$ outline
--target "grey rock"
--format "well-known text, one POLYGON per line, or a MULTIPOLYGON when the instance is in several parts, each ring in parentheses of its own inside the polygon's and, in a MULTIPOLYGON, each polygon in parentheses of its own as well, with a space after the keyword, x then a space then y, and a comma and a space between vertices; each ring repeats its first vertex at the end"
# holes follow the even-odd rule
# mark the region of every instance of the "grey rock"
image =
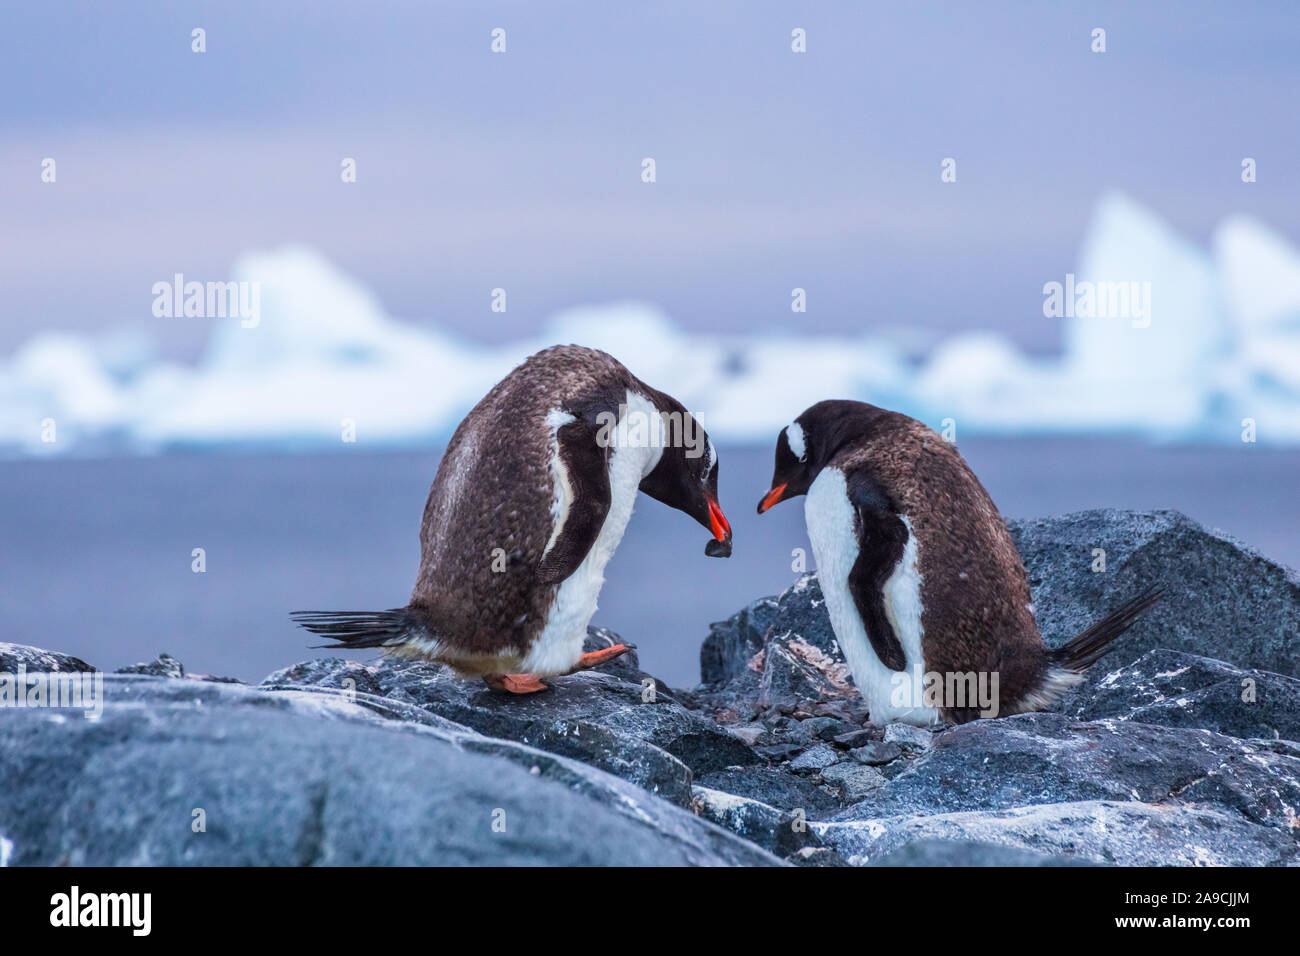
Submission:
MULTIPOLYGON (((825 823, 838 835, 826 841, 858 864, 898 850, 926 839, 993 844, 1015 857, 1028 853, 1097 863, 1280 863, 1294 860, 1296 806, 1300 806, 1300 696, 1295 679, 1271 670, 1294 673, 1300 633, 1296 575, 1241 545, 1173 513, 1110 512, 1093 512, 1012 525, 1031 577, 1037 617, 1050 646, 1071 638, 1147 585, 1162 585, 1167 599, 1128 633, 1056 713, 1024 715, 929 731, 897 724, 884 728, 884 742, 873 730, 847 731, 851 763, 831 761, 816 745, 774 769, 840 790, 853 804, 825 823), (850 766, 876 771, 855 799, 843 785, 850 766), (1108 571, 1092 573, 1093 547, 1106 547, 1108 571), (1243 680, 1254 688, 1255 700, 1242 701, 1243 680)), ((746 673, 700 688, 700 703, 725 702, 755 692, 754 665, 761 663, 760 703, 786 714, 835 716, 824 708, 862 705, 836 666, 842 664, 816 580, 806 575, 777 599, 761 643, 752 627, 745 638, 746 673)), ((768 721, 772 743, 758 749, 776 760, 813 741, 805 725, 768 721)))
POLYGON ((861 764, 877 766, 889 763, 899 758, 903 752, 902 747, 896 742, 878 742, 872 741, 863 746, 850 750, 850 756, 861 764))
POLYGON ((1300 576, 1221 532, 1208 529, 1175 511, 1097 510, 1008 524, 1028 571, 1039 626, 1049 646, 1058 646, 1146 587, 1160 584, 1166 591, 1164 599, 1122 636, 1100 666, 1112 669, 1129 663, 1158 646, 1293 676, 1300 676, 1300 576), (1094 548, 1106 550, 1106 571, 1091 570, 1094 548))
POLYGON ((1109 669, 1099 665, 1093 669, 1088 682, 1063 703, 1063 710, 1077 717, 1088 719, 1111 717, 1165 726, 1204 729, 1241 738, 1300 740, 1300 680, 1264 671, 1240 669, 1226 663, 1176 651, 1156 649, 1123 668, 1109 669))
POLYGON ((781 857, 787 857, 807 847, 821 847, 821 841, 807 824, 805 818, 794 813, 777 809, 758 801, 705 787, 695 787, 694 808, 702 818, 733 832, 781 857))
POLYGON ((1251 738, 1247 740, 1248 743, 1262 750, 1273 753, 1300 758, 1300 742, 1276 739, 1251 738))
POLYGON ((774 640, 784 640, 794 637, 832 657, 839 658, 839 650, 819 583, 814 574, 803 574, 784 592, 777 598, 775 611, 768 629, 766 643, 770 644, 774 640))
POLYGON ((966 811, 998 811, 1004 808, 1086 801, 1128 801, 1175 806, 1194 803, 1234 810, 1250 822, 1291 832, 1295 806, 1300 806, 1300 759, 1259 749, 1238 739, 1205 731, 1190 731, 1117 720, 1082 722, 1059 714, 1038 713, 993 720, 979 720, 946 731, 902 773, 836 819, 857 820, 966 811))
POLYGON ((791 735, 791 739, 802 742, 829 741, 838 733, 842 733, 845 726, 844 722, 835 718, 827 717, 811 717, 798 722, 791 735))
POLYGON ((824 782, 838 789, 846 801, 856 803, 862 800, 885 784, 886 778, 876 768, 857 763, 845 762, 821 769, 821 775, 824 782))
POLYGON ((1300 863, 1300 846, 1293 837, 1277 829, 1260 826, 1231 813, 1197 806, 1174 808, 1134 802, 1086 801, 1026 806, 988 812, 971 811, 922 816, 813 824, 823 843, 838 850, 854 866, 890 861, 894 852, 914 842, 935 840, 984 843, 1092 862, 1131 866, 1232 866, 1295 865, 1300 863))
MULTIPOLYGON (((168 657, 129 670, 157 676, 109 676, 110 701, 101 720, 51 710, 0 709, 0 773, 15 786, 0 789, 0 832, 17 863, 473 862, 620 863, 793 863, 804 865, 1300 864, 1300 681, 1296 677, 1300 587, 1295 574, 1173 512, 1090 512, 1012 525, 1031 577, 1039 622, 1050 645, 1070 638, 1146 585, 1162 584, 1167 596, 1053 713, 1018 715, 948 728, 872 727, 839 652, 815 576, 804 575, 778 597, 760 599, 712 629, 701 651, 702 686, 677 692, 640 670, 634 651, 593 671, 553 679, 545 694, 500 695, 428 662, 311 660, 270 674, 261 689, 203 683, 168 657), (194 807, 208 811, 208 832, 190 839, 187 826, 194 807), (496 809, 506 813, 506 834, 478 824, 496 809), (1108 571, 1092 573, 1092 548, 1106 547, 1108 571)), ((0 643, 0 669, 85 669, 84 661, 0 643)), ((617 634, 592 628, 586 651, 618 644, 617 634)))
POLYGON ((48 672, 84 672, 92 671, 96 669, 77 657, 30 646, 0 641, 0 674, 16 674, 20 665, 27 673, 48 672))
POLYGON ((826 704, 849 695, 856 697, 833 634, 817 580, 814 575, 803 575, 779 596, 759 599, 726 621, 712 625, 701 651, 701 698, 717 709, 734 709, 738 702, 758 701, 760 707, 776 709, 786 714, 793 712, 799 700, 807 701, 810 707, 822 704, 824 716, 826 704))
POLYGON ((840 755, 832 746, 825 744, 819 744, 801 754, 790 762, 789 767, 792 771, 804 771, 808 772, 821 770, 832 765, 838 761, 840 755))
POLYGON ((848 862, 836 851, 828 847, 819 846, 817 847, 806 847, 787 858, 789 862, 799 866, 810 867, 845 867, 849 866, 848 862))
POLYGON ((762 649, 765 635, 776 613, 777 601, 776 597, 766 597, 756 601, 727 620, 710 625, 710 633, 703 643, 700 654, 702 683, 707 686, 725 683, 749 675, 750 680, 756 682, 758 672, 750 667, 754 655, 762 649))
POLYGON ((767 721, 767 725, 772 733, 782 735, 788 738, 798 733, 802 722, 792 717, 784 716, 770 717, 767 721))
MULTIPOLYGON (((651 701, 644 687, 597 669, 548 680, 549 691, 519 696, 495 693, 480 681, 462 679, 443 666, 431 663, 386 659, 365 667, 367 692, 407 703, 491 737, 516 741, 589 763, 683 806, 689 805, 692 773, 701 774, 731 766, 760 764, 763 759, 741 740, 696 712, 689 711, 658 685, 651 701)), ((322 682, 322 686, 338 687, 341 676, 356 677, 355 671, 328 662, 305 662, 267 678, 273 684, 322 682)))
POLYGON ((768 745, 760 745, 753 748, 756 755, 778 762, 791 760, 807 749, 806 745, 787 743, 780 743, 768 745))
POLYGON ((396 702, 376 702, 387 716, 337 691, 269 691, 241 685, 110 674, 105 679, 107 702, 101 718, 17 708, 0 710, 0 830, 14 865, 264 865, 771 864, 779 861, 759 848, 603 771, 517 743, 490 739, 451 724, 396 702), (201 808, 207 832, 193 833, 190 825, 201 808))
POLYGON ((1053 855, 985 842, 935 838, 922 838, 913 840, 873 860, 867 865, 889 867, 909 866, 932 867, 997 867, 1016 866, 1021 867, 1095 865, 1076 857, 1053 855))
POLYGON ((276 671, 266 677, 261 683, 262 687, 272 689, 288 689, 298 687, 330 688, 374 695, 382 695, 382 690, 368 667, 356 661, 335 657, 329 657, 302 662, 276 671))
POLYGON ((838 718, 811 718, 815 720, 830 720, 834 722, 821 724, 817 732, 818 739, 829 742, 835 741, 850 729, 852 725, 838 718))
POLYGON ((796 654, 788 642, 778 639, 769 644, 764 654, 764 669, 758 685, 758 702, 760 707, 782 704, 791 699, 819 699, 835 692, 823 673, 810 663, 803 654, 796 654))
POLYGON ((813 783, 809 777, 795 774, 779 768, 757 767, 745 767, 718 771, 696 778, 697 785, 758 801, 784 812, 802 811, 807 819, 826 819, 844 808, 843 803, 825 789, 813 783))
POLYGON ((767 705, 770 709, 778 714, 787 716, 793 714, 798 706, 797 698, 790 696, 782 696, 773 700, 767 705))
POLYGON ((682 761, 660 748, 629 737, 605 726, 585 720, 560 719, 547 724, 539 723, 531 725, 520 737, 520 741, 543 750, 580 761, 613 774, 673 803, 686 807, 690 805, 692 786, 692 772, 682 761))
POLYGON ((747 724, 738 726, 726 726, 725 730, 748 746, 753 747, 767 740, 769 736, 766 728, 761 724, 747 724))
POLYGON ((186 678, 200 681, 226 683, 242 683, 237 678, 187 672, 182 662, 171 655, 164 652, 152 661, 125 666, 115 670, 116 674, 176 678, 186 678))
POLYGON ((877 735, 870 730, 864 729, 858 729, 835 737, 834 742, 846 748, 862 748, 877 742, 877 735))
POLYGON ((186 676, 184 666, 179 660, 164 652, 150 662, 125 666, 116 670, 117 674, 130 674, 159 677, 181 678, 186 676))
POLYGON ((920 750, 929 748, 932 744, 933 736, 930 731, 923 728, 901 723, 893 723, 886 726, 883 740, 887 743, 893 743, 904 749, 920 750))

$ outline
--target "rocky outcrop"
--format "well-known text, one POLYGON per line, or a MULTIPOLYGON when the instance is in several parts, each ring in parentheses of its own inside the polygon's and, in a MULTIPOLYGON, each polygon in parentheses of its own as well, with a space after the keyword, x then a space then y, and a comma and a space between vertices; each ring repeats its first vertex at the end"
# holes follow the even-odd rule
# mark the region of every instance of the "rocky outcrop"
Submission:
POLYGON ((404 703, 325 689, 268 691, 235 684, 146 676, 108 675, 104 680, 106 703, 99 718, 37 708, 4 708, 0 736, 0 829, 10 865, 384 865, 467 864, 760 865, 778 862, 762 849, 601 770, 512 741, 489 738, 404 703))
POLYGON ((1130 662, 1156 647, 1202 655, 1240 666, 1300 677, 1300 576, 1223 533, 1207 529, 1175 511, 1132 512, 1099 509, 1051 518, 1008 523, 1028 572, 1039 627, 1049 645, 1058 646, 1081 631, 1103 614, 1149 585, 1164 587, 1165 599, 1118 640, 1106 663, 1112 667, 1130 662), (1104 551, 1104 571, 1099 569, 1100 551, 1104 551))
POLYGON ((1169 650, 1153 650, 1129 667, 1116 670, 1097 669, 1087 684, 1063 702, 1063 710, 1087 721, 1109 717, 1176 728, 1199 729, 1245 739, 1300 740, 1300 680, 1264 671, 1238 669, 1223 662, 1169 650))
POLYGON ((0 642, 0 674, 17 674, 20 669, 30 672, 83 672, 93 670, 86 662, 69 655, 33 647, 5 642, 0 642))
MULTIPOLYGON (((1052 641, 1071 635, 1144 585, 1163 584, 1168 598, 1053 711, 933 728, 873 725, 845 667, 813 575, 713 626, 701 652, 701 686, 674 690, 642 671, 633 652, 592 671, 550 680, 550 691, 523 697, 498 694, 430 663, 319 658, 278 670, 256 687, 190 673, 168 655, 103 677, 106 701, 98 719, 47 708, 0 707, 0 841, 9 862, 38 864, 487 863, 902 865, 1300 865, 1300 681, 1294 676, 1296 575, 1174 513, 1093 512, 1014 527, 1034 585, 1038 617, 1052 641), (1107 550, 1106 571, 1091 571, 1093 546, 1107 550)), ((39 649, 0 644, 0 673, 84 670, 84 662, 39 649)), ((593 628, 586 649, 610 646, 618 636, 593 628)))
MULTIPOLYGON (((348 681, 356 682, 356 689, 412 705, 490 737, 512 740, 593 765, 683 807, 690 807, 692 775, 763 762, 744 742, 699 714, 686 709, 664 685, 641 673, 633 651, 597 669, 550 681, 552 689, 540 694, 504 698, 479 681, 461 679, 442 665, 388 659, 366 668, 337 658, 308 662, 271 674, 262 685, 274 689, 312 686, 349 687, 348 681)), ((591 651, 618 641, 609 632, 593 629, 586 646, 591 651)))
POLYGON ((1025 865, 1033 854, 1036 863, 1091 862, 1131 866, 1252 866, 1297 864, 1295 838, 1283 832, 1254 827, 1232 814, 1191 806, 1171 810, 1132 802, 1086 801, 1013 808, 1005 811, 953 813, 886 821, 866 820, 850 824, 826 824, 821 831, 853 864, 887 864, 918 842, 986 843, 1018 851, 1015 865, 1025 865))
MULTIPOLYGON (((1060 706, 1060 712, 986 720, 951 728, 873 727, 850 685, 815 575, 805 575, 777 598, 763 598, 712 629, 701 652, 702 683, 691 700, 716 721, 748 739, 770 764, 731 772, 715 789, 764 803, 783 820, 804 811, 823 846, 854 865, 931 859, 944 848, 978 842, 1059 860, 1125 864, 1292 863, 1300 833, 1300 681, 1258 663, 1294 672, 1300 600, 1295 573, 1173 512, 1135 513, 1092 512, 1012 525, 1030 573, 1037 615, 1050 644, 1066 640, 1143 587, 1161 584, 1167 598, 1132 630, 1060 706), (1094 571, 1093 547, 1107 549, 1105 570, 1094 571)), ((758 821, 777 819, 747 810, 742 831, 752 840, 758 821)))

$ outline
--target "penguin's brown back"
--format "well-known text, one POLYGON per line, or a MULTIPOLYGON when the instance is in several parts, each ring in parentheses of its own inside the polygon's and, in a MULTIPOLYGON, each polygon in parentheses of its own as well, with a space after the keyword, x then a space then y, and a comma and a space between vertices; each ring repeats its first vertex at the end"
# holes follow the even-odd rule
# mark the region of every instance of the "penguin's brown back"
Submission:
POLYGON ((535 573, 552 533, 554 489, 551 468, 554 429, 546 423, 552 410, 617 400, 638 382, 624 366, 606 353, 573 345, 552 347, 530 357, 502 380, 470 411, 452 436, 431 487, 421 523, 421 562, 410 604, 427 615, 430 629, 449 650, 471 656, 495 654, 516 648, 524 651, 543 626, 557 587, 539 585, 535 573))
POLYGON ((898 413, 883 412, 868 436, 837 453, 833 464, 847 472, 862 467, 886 489, 899 513, 907 516, 917 541, 919 571, 922 579, 922 646, 928 670, 949 673, 976 671, 999 673, 1000 698, 1010 704, 1041 683, 1048 668, 1047 653, 1030 609, 1031 597, 1025 568, 1005 523, 987 492, 953 445, 920 422, 898 413))

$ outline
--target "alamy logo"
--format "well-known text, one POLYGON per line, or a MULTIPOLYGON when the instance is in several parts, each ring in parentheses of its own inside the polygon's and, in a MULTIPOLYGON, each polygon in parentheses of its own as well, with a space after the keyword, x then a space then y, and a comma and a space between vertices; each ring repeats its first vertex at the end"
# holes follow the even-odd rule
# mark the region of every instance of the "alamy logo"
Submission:
POLYGON ((34 672, 28 675, 25 665, 19 664, 14 673, 0 673, 0 707, 76 709, 96 717, 103 714, 103 674, 99 672, 34 672))
POLYGON ((918 666, 909 671, 896 672, 891 678, 891 705, 897 708, 970 709, 978 710, 981 717, 991 718, 999 714, 999 672, 922 672, 918 666))
POLYGON ((1054 281, 1048 282, 1043 287, 1044 300, 1043 315, 1049 318, 1073 317, 1088 318, 1130 318, 1134 328, 1147 328, 1151 323, 1151 281, 1077 281, 1074 273, 1067 273, 1064 284, 1054 281))
POLYGON ((82 893, 77 885, 73 885, 68 893, 58 893, 51 897, 50 924, 55 927, 129 927, 137 937, 150 935, 151 929, 151 893, 82 893))
POLYGON ((260 323, 260 281, 239 281, 213 282, 186 281, 183 273, 175 273, 171 282, 161 281, 154 283, 151 290, 154 296, 152 312, 155 317, 220 318, 239 317, 243 328, 256 328, 260 323))
POLYGON ((692 415, 675 411, 652 414, 630 408, 622 403, 616 412, 604 411, 595 416, 598 427, 597 445, 602 448, 657 448, 684 447, 686 458, 700 458, 704 453, 707 440, 703 430, 692 415))

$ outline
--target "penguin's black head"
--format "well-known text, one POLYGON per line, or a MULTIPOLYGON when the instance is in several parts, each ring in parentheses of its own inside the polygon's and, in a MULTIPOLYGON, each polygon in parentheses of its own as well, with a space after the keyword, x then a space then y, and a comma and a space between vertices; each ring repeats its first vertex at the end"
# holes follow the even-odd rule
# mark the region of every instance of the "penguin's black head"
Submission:
MULTIPOLYGON (((707 434, 681 405, 676 407, 682 427, 677 437, 665 442, 658 465, 640 482, 640 490, 655 499, 692 517, 709 530, 713 536, 704 549, 707 555, 715 557, 730 557, 732 549, 732 530, 718 502, 718 456, 707 434)), ((670 428, 664 434, 673 435, 670 428)))
POLYGON ((845 444, 865 434, 885 412, 877 407, 860 402, 844 400, 828 400, 816 404, 807 409, 777 436, 774 471, 771 488, 758 504, 757 510, 760 515, 783 500, 806 493, 822 470, 845 444))

